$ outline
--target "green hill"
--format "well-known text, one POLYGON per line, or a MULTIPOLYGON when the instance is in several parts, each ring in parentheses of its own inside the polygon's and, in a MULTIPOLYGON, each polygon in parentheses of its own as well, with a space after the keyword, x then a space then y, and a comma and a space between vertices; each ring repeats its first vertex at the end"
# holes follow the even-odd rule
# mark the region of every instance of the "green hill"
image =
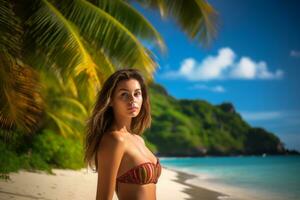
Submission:
POLYGON ((152 125, 143 135, 147 144, 152 151, 161 156, 191 156, 214 155, 237 155, 241 154, 245 155, 254 154, 284 154, 286 151, 283 144, 276 135, 258 127, 251 127, 247 122, 243 120, 240 114, 236 112, 234 107, 231 103, 225 102, 219 105, 213 105, 204 100, 188 100, 182 99, 178 100, 168 94, 166 90, 158 84, 152 83, 149 87, 150 97, 151 103, 152 125))

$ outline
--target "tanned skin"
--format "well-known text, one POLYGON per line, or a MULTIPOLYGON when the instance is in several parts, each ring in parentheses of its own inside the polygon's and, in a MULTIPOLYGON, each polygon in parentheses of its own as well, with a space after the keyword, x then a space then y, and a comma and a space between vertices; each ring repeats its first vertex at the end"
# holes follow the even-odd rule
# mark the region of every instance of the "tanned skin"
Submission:
MULTIPOLYGON (((123 80, 119 82, 112 97, 111 104, 109 104, 113 107, 114 113, 114 121, 109 130, 103 136, 97 155, 99 168, 98 171, 98 179, 96 200, 112 200, 116 185, 116 178, 123 174, 131 168, 143 163, 148 162, 156 163, 157 161, 155 156, 146 146, 142 137, 136 134, 130 132, 130 127, 132 118, 137 116, 140 111, 143 99, 140 85, 138 81, 134 79, 127 80, 123 80), (136 109, 130 109, 128 108, 136 107, 136 109)), ((117 195, 119 200, 156 200, 156 184, 153 183, 141 185, 137 184, 118 183, 118 191, 117 195)))

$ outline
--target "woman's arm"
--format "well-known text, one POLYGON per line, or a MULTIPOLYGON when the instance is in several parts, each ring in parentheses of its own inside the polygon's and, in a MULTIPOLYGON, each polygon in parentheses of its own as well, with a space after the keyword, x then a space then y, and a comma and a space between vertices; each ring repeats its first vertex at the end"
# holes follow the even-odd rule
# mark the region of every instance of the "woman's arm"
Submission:
POLYGON ((97 191, 96 200, 112 200, 115 188, 117 174, 124 152, 125 147, 124 140, 122 136, 116 132, 112 132, 104 135, 101 142, 100 148, 97 155, 98 157, 98 176, 97 191))

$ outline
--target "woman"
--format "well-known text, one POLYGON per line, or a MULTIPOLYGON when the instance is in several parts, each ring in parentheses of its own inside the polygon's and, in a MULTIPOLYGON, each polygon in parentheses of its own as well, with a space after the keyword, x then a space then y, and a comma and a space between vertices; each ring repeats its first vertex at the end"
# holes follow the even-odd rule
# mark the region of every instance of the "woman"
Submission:
POLYGON ((161 172, 161 166, 158 158, 147 148, 141 135, 143 131, 151 125, 150 104, 149 98, 145 82, 139 71, 135 69, 123 69, 115 72, 107 79, 98 95, 94 109, 91 116, 88 121, 87 128, 88 127, 85 145, 85 161, 98 172, 98 179, 96 200, 111 200, 115 189, 119 200, 156 200, 156 184, 161 172))

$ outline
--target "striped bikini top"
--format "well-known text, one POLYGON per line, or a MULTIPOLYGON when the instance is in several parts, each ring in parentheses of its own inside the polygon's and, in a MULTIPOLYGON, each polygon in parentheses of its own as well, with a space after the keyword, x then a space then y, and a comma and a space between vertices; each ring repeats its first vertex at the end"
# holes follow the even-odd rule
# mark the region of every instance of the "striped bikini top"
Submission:
POLYGON ((124 183, 139 184, 157 183, 159 176, 160 178, 161 172, 161 167, 160 162, 158 156, 156 165, 151 162, 146 162, 134 167, 130 169, 122 175, 121 174, 118 178, 117 176, 116 188, 116 192, 118 188, 118 182, 124 183))

